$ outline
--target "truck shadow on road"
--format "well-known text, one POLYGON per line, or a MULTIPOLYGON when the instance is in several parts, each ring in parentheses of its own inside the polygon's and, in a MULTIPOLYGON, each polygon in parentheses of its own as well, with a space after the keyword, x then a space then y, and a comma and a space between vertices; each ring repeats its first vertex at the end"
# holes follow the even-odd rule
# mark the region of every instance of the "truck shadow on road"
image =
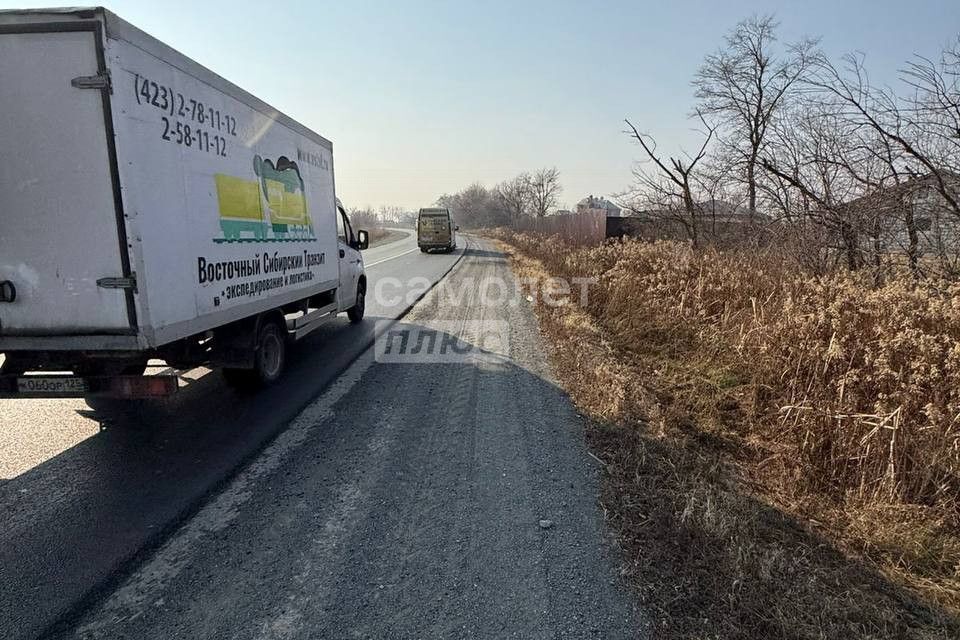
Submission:
POLYGON ((268 443, 319 392, 362 351, 372 343, 375 319, 371 318, 356 326, 338 318, 302 341, 288 355, 288 369, 280 382, 268 391, 248 396, 230 389, 216 371, 200 376, 166 402, 126 408, 81 409, 78 413, 102 424, 101 431, 0 485, 0 509, 5 513, 0 528, 0 564, 8 574, 0 587, 0 638, 34 637, 37 629, 21 625, 26 611, 50 609, 58 615, 106 577, 110 572, 192 512, 198 504, 268 443))

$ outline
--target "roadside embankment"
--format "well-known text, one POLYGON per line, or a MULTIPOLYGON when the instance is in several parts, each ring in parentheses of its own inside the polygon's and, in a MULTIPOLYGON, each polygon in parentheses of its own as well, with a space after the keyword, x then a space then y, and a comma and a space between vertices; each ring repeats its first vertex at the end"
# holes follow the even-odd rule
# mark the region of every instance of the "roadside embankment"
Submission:
POLYGON ((960 407, 960 286, 895 278, 879 286, 845 272, 816 278, 799 273, 767 254, 692 250, 680 243, 630 241, 593 247, 573 247, 556 238, 498 232, 519 278, 592 279, 585 298, 552 305, 537 299, 537 311, 561 384, 595 423, 589 435, 592 451, 604 464, 603 506, 625 549, 634 584, 664 637, 877 637, 946 638, 960 635, 960 567, 958 414, 960 407))

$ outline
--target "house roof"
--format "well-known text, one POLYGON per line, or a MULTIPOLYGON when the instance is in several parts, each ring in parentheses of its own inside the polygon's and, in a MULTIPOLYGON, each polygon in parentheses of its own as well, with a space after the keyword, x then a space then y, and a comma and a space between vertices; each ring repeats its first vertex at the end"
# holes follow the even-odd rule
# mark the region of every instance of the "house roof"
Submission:
MULTIPOLYGON (((844 207, 851 209, 866 207, 877 209, 887 209, 901 206, 903 197, 917 190, 938 185, 938 176, 932 172, 918 176, 913 176, 901 182, 887 186, 880 187, 872 192, 847 202, 844 207)), ((960 197, 960 175, 947 171, 939 171, 939 176, 951 191, 955 193, 960 197)))
POLYGON ((577 203, 578 207, 582 206, 593 209, 601 209, 618 211, 622 210, 618 206, 602 197, 596 197, 592 195, 584 198, 577 203))

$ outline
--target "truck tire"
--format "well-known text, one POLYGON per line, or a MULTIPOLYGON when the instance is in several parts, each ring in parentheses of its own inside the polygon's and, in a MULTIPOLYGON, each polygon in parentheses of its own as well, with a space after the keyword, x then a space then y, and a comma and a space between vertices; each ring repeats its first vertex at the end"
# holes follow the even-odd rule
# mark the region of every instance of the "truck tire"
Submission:
POLYGON ((286 358, 286 332, 274 321, 267 321, 262 324, 258 331, 255 348, 254 367, 249 369, 224 368, 222 372, 226 381, 230 386, 243 390, 255 390, 271 385, 279 379, 284 369, 286 358))
POLYGON ((348 310, 347 313, 350 322, 355 324, 361 322, 364 316, 365 310, 365 282, 361 280, 358 284, 357 289, 357 295, 355 305, 348 310))

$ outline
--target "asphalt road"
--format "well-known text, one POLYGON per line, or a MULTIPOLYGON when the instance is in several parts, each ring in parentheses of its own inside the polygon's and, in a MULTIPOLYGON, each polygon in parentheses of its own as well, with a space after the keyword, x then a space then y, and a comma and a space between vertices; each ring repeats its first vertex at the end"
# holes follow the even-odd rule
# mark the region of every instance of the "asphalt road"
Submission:
MULTIPOLYGON (((130 419, 137 423, 110 426, 0 485, 0 504, 9 511, 0 540, 0 638, 34 637, 40 630, 52 637, 111 638, 338 638, 342 637, 613 638, 638 636, 641 617, 617 575, 617 555, 597 505, 598 470, 584 448, 582 420, 552 381, 533 314, 521 297, 478 295, 484 281, 513 282, 503 255, 472 239, 454 270, 369 350, 375 320, 355 328, 338 322, 299 351, 282 386, 251 399, 234 395, 214 376, 201 376, 181 393, 175 404, 136 417, 77 415, 78 407, 61 407, 60 421, 130 419)), ((366 257, 373 290, 376 279, 396 295, 416 275, 435 280, 457 256, 423 256, 398 244, 366 257)), ((53 408, 21 408, 23 421, 58 415, 53 408)), ((404 301, 367 310, 385 318, 405 307, 404 301)), ((13 409, 3 406, 4 428, 13 409)))
POLYGON ((157 544, 239 468, 266 445, 355 358, 372 344, 377 321, 396 317, 450 268, 463 253, 422 255, 411 232, 402 240, 363 252, 371 293, 380 284, 383 301, 368 295, 366 320, 359 325, 350 325, 344 314, 294 346, 284 380, 269 392, 250 397, 233 392, 216 372, 200 369, 189 372, 181 383, 181 391, 165 404, 132 413, 115 414, 92 411, 83 400, 0 400, 0 639, 33 638, 83 607, 146 551, 157 544))

